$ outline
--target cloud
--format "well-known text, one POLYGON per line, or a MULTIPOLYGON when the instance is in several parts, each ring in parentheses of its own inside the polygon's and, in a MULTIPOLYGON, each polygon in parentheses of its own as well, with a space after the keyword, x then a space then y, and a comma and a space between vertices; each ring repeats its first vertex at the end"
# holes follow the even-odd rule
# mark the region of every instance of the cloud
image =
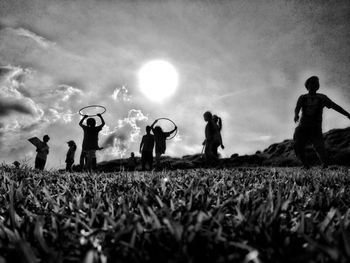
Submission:
POLYGON ((66 101, 68 101, 71 97, 76 96, 82 95, 82 91, 80 89, 76 88, 73 87, 68 85, 62 84, 61 83, 58 87, 53 90, 53 94, 59 94, 57 95, 61 96, 61 100, 65 102, 66 101))
POLYGON ((24 28, 19 28, 15 29, 11 28, 6 28, 5 30, 11 31, 15 34, 19 36, 27 38, 32 40, 37 43, 40 47, 44 48, 48 48, 49 46, 54 45, 54 43, 35 33, 31 31, 24 28))
POLYGON ((31 109, 27 106, 22 104, 23 103, 12 101, 5 101, 0 99, 0 115, 1 117, 6 116, 12 113, 13 112, 17 112, 19 113, 32 115, 33 113, 31 109))
POLYGON ((128 90, 125 86, 123 86, 119 88, 116 88, 111 96, 115 101, 131 101, 131 95, 129 95, 128 90))
POLYGON ((148 118, 139 110, 133 109, 128 112, 128 116, 122 120, 118 120, 117 126, 112 130, 114 131, 105 130, 104 133, 107 134, 107 137, 102 145, 105 149, 103 155, 106 157, 117 157, 124 156, 126 152, 130 147, 131 144, 136 142, 140 134, 140 129, 139 124, 148 120, 148 118))

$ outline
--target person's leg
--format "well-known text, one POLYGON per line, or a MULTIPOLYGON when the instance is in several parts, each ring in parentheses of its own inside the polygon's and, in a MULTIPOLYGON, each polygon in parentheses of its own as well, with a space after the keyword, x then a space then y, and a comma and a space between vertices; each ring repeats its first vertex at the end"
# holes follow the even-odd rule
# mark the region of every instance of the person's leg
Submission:
POLYGON ((153 152, 149 152, 148 154, 148 158, 149 168, 151 171, 153 168, 153 152))
POLYGON ((141 155, 141 166, 142 166, 141 170, 144 171, 145 169, 146 163, 147 161, 146 152, 142 152, 141 155))
POLYGON ((40 160, 37 156, 35 160, 35 169, 39 169, 40 164, 40 160))
POLYGON ((93 154, 93 153, 92 149, 91 151, 90 149, 88 152, 87 150, 86 166, 89 173, 93 172, 92 171, 93 154))
POLYGON ((214 159, 213 147, 213 143, 209 142, 207 142, 205 146, 205 161, 207 165, 211 165, 214 159))
POLYGON ((160 160, 161 154, 160 152, 156 152, 156 168, 159 168, 160 164, 160 160))
POLYGON ((97 159, 95 154, 94 152, 92 159, 92 170, 96 170, 97 166, 97 159))
POLYGON ((87 164, 86 155, 86 151, 84 150, 81 151, 80 160, 80 167, 82 171, 84 169, 86 164, 87 164))
POLYGON ((314 148, 324 168, 326 168, 328 165, 328 160, 323 136, 321 128, 317 130, 313 131, 311 140, 314 148))
POLYGON ((308 168, 309 166, 306 159, 305 152, 305 146, 308 140, 307 130, 303 127, 300 126, 296 127, 293 138, 294 142, 294 150, 297 157, 302 163, 304 167, 308 168))
POLYGON ((40 159, 40 165, 39 169, 43 171, 46 163, 46 160, 40 159))

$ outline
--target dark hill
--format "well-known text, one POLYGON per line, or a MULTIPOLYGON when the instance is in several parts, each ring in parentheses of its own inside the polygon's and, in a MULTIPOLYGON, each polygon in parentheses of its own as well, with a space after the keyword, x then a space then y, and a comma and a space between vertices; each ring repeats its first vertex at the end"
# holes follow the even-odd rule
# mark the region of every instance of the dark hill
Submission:
MULTIPOLYGON (((229 158, 223 158, 219 160, 217 167, 259 166, 298 166, 302 164, 297 159, 294 153, 293 146, 293 142, 290 138, 281 142, 272 144, 269 147, 262 151, 257 151, 255 154, 239 156, 238 154, 234 154, 229 158)), ((343 129, 334 129, 324 133, 325 143, 331 165, 350 165, 350 127, 343 129)), ((187 155, 180 158, 175 158, 167 156, 162 157, 161 163, 163 168, 172 169, 185 169, 205 167, 200 153, 195 155, 187 155)), ((127 159, 117 159, 110 161, 102 162, 98 164, 98 169, 102 171, 117 171, 123 169, 127 170, 127 159)), ((316 154, 311 146, 307 146, 306 151, 308 160, 312 164, 319 164, 319 162, 316 154)), ((139 165, 141 160, 137 158, 139 165)))

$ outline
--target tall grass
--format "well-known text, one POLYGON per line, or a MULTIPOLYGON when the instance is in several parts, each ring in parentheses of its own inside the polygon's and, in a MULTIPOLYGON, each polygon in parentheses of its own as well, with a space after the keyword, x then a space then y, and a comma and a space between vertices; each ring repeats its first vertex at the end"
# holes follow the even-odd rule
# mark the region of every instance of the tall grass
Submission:
POLYGON ((13 169, 3 166, 0 171, 0 262, 193 262, 350 262, 350 183, 349 170, 341 169, 324 171, 316 169, 307 171, 289 168, 242 168, 227 170, 202 169, 152 173, 130 172, 99 174, 73 174, 53 172, 38 172, 28 169, 13 169))

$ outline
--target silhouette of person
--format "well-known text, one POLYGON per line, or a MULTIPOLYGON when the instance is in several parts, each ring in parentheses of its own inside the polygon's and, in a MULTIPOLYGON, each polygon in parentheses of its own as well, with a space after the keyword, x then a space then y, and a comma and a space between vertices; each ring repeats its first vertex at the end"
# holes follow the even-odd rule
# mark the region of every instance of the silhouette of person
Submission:
POLYGON ((213 143, 213 151, 214 155, 218 158, 218 148, 220 145, 222 149, 224 149, 224 145, 223 145, 221 133, 222 127, 222 122, 221 118, 216 115, 213 115, 213 120, 215 124, 215 133, 213 143))
POLYGON ((135 171, 137 165, 137 161, 135 157, 134 152, 131 152, 131 154, 129 158, 128 159, 128 170, 131 171, 135 171))
POLYGON ((72 140, 71 140, 67 142, 69 148, 67 152, 66 157, 65 163, 66 161, 66 171, 68 172, 72 172, 72 166, 74 162, 75 153, 77 148, 76 143, 72 140))
POLYGON ((350 114, 323 94, 317 92, 320 86, 318 76, 312 76, 305 81, 305 86, 309 93, 300 96, 297 101, 294 120, 297 124, 299 120, 299 113, 302 109, 302 115, 299 124, 296 128, 294 134, 294 148, 296 155, 300 160, 305 168, 309 168, 305 155, 305 146, 310 140, 317 153, 319 158, 322 163, 324 168, 326 168, 328 163, 327 158, 322 131, 322 116, 324 107, 331 108, 340 113, 346 116, 350 119, 350 114))
POLYGON ((160 159, 161 155, 165 153, 166 149, 166 138, 170 136, 171 134, 177 130, 177 126, 175 126, 173 130, 168 132, 164 132, 160 126, 158 126, 154 127, 154 126, 158 121, 159 120, 155 120, 153 124, 151 126, 152 131, 154 135, 155 144, 156 162, 156 166, 159 167, 160 163, 160 159))
POLYGON ((204 152, 206 164, 210 164, 217 159, 217 158, 214 151, 215 146, 217 143, 215 139, 215 137, 217 133, 217 126, 214 121, 213 118, 212 113, 208 111, 206 111, 203 115, 204 121, 208 122, 207 123, 205 129, 205 139, 203 142, 203 144, 205 148, 204 152))
POLYGON ((50 139, 51 138, 47 135, 44 135, 42 144, 38 147, 36 149, 37 153, 35 161, 35 169, 44 170, 45 164, 46 164, 47 156, 49 153, 49 147, 47 143, 50 139))
POLYGON ((18 161, 14 161, 13 164, 17 170, 18 169, 20 168, 20 163, 18 161))
POLYGON ((91 170, 96 168, 96 150, 98 150, 103 149, 98 146, 98 133, 101 131, 105 124, 105 122, 101 114, 97 114, 101 121, 101 125, 97 126, 96 125, 96 120, 93 118, 88 118, 88 116, 89 115, 84 115, 79 124, 83 129, 84 133, 84 137, 82 147, 82 153, 80 158, 81 164, 80 162, 82 169, 84 166, 84 162, 85 160, 85 165, 89 172, 93 172, 91 170), (82 124, 87 117, 86 125, 82 124), (83 162, 81 161, 84 160, 83 162))
POLYGON ((147 164, 149 165, 149 169, 152 170, 153 166, 153 157, 154 139, 154 135, 153 135, 150 133, 152 129, 151 128, 150 126, 146 126, 146 135, 143 136, 140 144, 141 162, 142 166, 142 170, 145 170, 147 164))

